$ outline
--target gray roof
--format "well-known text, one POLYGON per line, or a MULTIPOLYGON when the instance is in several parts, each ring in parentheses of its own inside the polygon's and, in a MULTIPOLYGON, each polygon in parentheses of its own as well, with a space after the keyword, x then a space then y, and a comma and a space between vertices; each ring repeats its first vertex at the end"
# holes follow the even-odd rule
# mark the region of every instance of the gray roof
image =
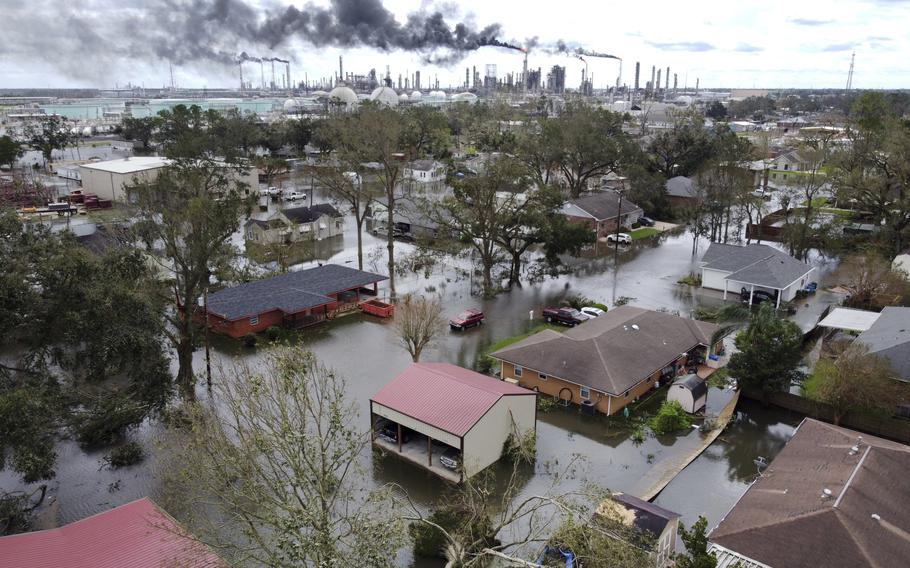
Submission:
POLYGON ((675 380, 673 386, 680 385, 691 391, 694 400, 697 400, 708 392, 707 383, 696 374, 689 374, 675 380))
POLYGON ((694 182, 691 178, 683 176, 677 176, 667 180, 665 186, 668 195, 673 197, 690 198, 695 197, 695 191, 694 182))
POLYGON ((870 353, 888 359, 894 372, 898 378, 904 381, 910 381, 910 307, 886 307, 868 330, 859 335, 857 341, 863 343, 869 347, 870 353))
POLYGON ((443 165, 441 163, 434 160, 428 159, 420 159, 413 161, 410 165, 411 169, 417 171, 431 171, 443 165))
POLYGON ((727 272, 726 280, 779 289, 785 288, 811 271, 812 267, 775 248, 761 244, 752 244, 745 246, 730 245, 712 242, 702 259, 702 268, 727 272))
POLYGON ((326 304, 334 301, 329 294, 357 288, 385 280, 388 277, 338 265, 329 264, 314 268, 292 272, 224 289, 208 296, 208 309, 210 313, 229 320, 234 320, 254 316, 276 310, 290 314, 326 304))
POLYGON ((316 204, 311 207, 299 207, 284 209, 280 212, 291 221, 297 223, 309 223, 315 221, 323 216, 328 216, 334 218, 343 217, 332 204, 324 203, 322 204, 316 204))
POLYGON ((629 494, 620 493, 612 494, 612 499, 623 506, 628 510, 635 514, 634 526, 641 531, 645 531, 649 532, 656 537, 660 536, 667 524, 673 520, 681 516, 677 513, 673 512, 629 494))
POLYGON ((709 345, 712 334, 720 327, 714 324, 626 305, 615 308, 600 316, 562 333, 547 329, 494 353, 493 357, 580 385, 588 386, 596 390, 618 396, 674 361, 683 353, 699 345, 709 345))
MULTIPOLYGON (((616 218, 618 216, 619 200, 619 193, 612 191, 605 191, 577 198, 569 201, 568 204, 580 209, 594 218, 599 221, 616 218)), ((640 210, 640 207, 627 199, 622 199, 622 214, 628 214, 640 210)))
POLYGON ((844 568, 862 566, 905 566, 910 555, 910 490, 907 473, 910 468, 910 447, 806 418, 800 425, 791 439, 709 536, 710 541, 758 562, 775 567, 816 566, 830 568, 844 568), (830 490, 831 496, 823 496, 825 488, 830 490))

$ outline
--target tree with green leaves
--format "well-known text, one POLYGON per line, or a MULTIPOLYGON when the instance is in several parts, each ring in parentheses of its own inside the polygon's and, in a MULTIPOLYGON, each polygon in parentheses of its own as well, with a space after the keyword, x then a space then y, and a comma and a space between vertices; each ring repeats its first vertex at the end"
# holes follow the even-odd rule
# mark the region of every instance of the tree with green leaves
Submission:
POLYGON ((715 568, 717 565, 717 558, 712 554, 708 552, 707 519, 700 515, 698 519, 688 531, 682 522, 679 523, 679 533, 686 550, 686 555, 677 555, 675 559, 675 565, 679 568, 715 568))
POLYGON ((362 428, 355 404, 347 399, 348 390, 342 377, 317 362, 312 353, 298 349, 281 349, 269 356, 267 368, 260 370, 239 364, 225 371, 214 386, 218 407, 191 406, 189 429, 172 431, 167 447, 174 451, 165 457, 164 506, 204 541, 225 552, 236 563, 280 567, 349 565, 353 557, 364 566, 392 567, 406 536, 404 520, 392 500, 391 488, 383 486, 364 490, 368 476, 360 459, 371 445, 371 431, 362 428))
POLYGON ((892 412, 897 401, 901 399, 901 390, 888 360, 870 353, 868 347, 857 342, 844 346, 837 346, 833 359, 825 358, 819 360, 808 382, 812 387, 809 393, 810 397, 830 406, 834 412, 834 424, 838 425, 847 413, 853 411, 884 414, 892 412))
POLYGON ((714 101, 706 107, 705 116, 713 120, 724 120, 727 115, 727 110, 725 106, 719 101, 714 101))
POLYGON ((285 142, 289 145, 296 151, 298 155, 304 155, 307 146, 313 138, 315 127, 313 120, 308 118, 289 118, 285 123, 285 142))
POLYGON ((748 167, 748 161, 752 158, 753 147, 747 139, 739 137, 725 125, 719 125, 713 131, 711 141, 712 150, 710 159, 702 166, 696 178, 697 194, 692 206, 697 209, 690 217, 704 223, 706 231, 711 241, 728 243, 731 225, 736 231, 740 220, 732 218, 737 204, 744 199, 750 199, 752 188, 752 173, 748 167))
POLYGON ((748 326, 736 336, 735 342, 738 352, 733 354, 727 367, 730 373, 742 387, 761 390, 764 395, 771 393, 784 391, 803 377, 803 373, 797 369, 802 359, 802 332, 796 324, 780 317, 771 302, 765 302, 752 315, 748 326))
POLYGON ((75 143, 76 137, 71 131, 70 126, 64 117, 57 115, 50 115, 27 123, 23 133, 25 144, 34 149, 41 152, 46 167, 52 163, 54 151, 63 149, 75 143))
POLYGON ((451 136, 445 114, 435 107, 423 105, 411 105, 404 110, 404 119, 407 124, 405 135, 405 146, 412 148, 416 156, 430 156, 437 159, 447 158, 451 153, 451 136))
POLYGON ((790 194, 790 200, 796 199, 800 216, 796 223, 789 223, 785 226, 784 237, 791 255, 797 258, 806 260, 815 233, 814 228, 817 223, 820 206, 816 203, 817 199, 830 184, 826 171, 833 149, 833 139, 841 133, 835 130, 820 130, 817 134, 807 137, 801 144, 797 150, 805 165, 801 170, 786 174, 785 183, 785 191, 790 194))
POLYGON ((148 148, 151 142, 159 123, 159 118, 155 116, 147 117, 125 117, 122 121, 121 125, 123 137, 127 140, 134 140, 140 143, 143 148, 148 148))
POLYGON ((662 174, 665 180, 676 176, 691 176, 696 174, 702 167, 717 151, 709 131, 705 129, 704 118, 694 110, 675 111, 671 109, 669 118, 670 128, 661 131, 655 135, 647 147, 647 155, 651 157, 654 170, 662 174))
POLYGON ((24 154, 24 150, 21 144, 9 136, 5 135, 0 137, 0 166, 9 166, 10 168, 14 167, 17 160, 24 154))

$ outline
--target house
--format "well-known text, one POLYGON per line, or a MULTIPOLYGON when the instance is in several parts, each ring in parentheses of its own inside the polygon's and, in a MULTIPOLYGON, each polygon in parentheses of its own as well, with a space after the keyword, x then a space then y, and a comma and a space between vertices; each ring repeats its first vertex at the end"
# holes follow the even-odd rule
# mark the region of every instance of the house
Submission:
POLYGON ((765 244, 752 244, 741 246, 718 243, 711 243, 700 263, 703 288, 723 290, 725 300, 729 291, 736 293, 748 292, 750 304, 755 291, 763 291, 776 295, 776 304, 779 309, 781 301, 791 301, 811 280, 811 276, 815 269, 779 250, 765 244))
POLYGON ((586 224, 596 233, 597 238, 603 238, 617 230, 617 218, 621 227, 629 227, 637 221, 644 214, 642 209, 627 199, 622 199, 622 212, 619 211, 620 193, 613 191, 606 191, 587 195, 569 201, 562 207, 562 212, 570 222, 586 224))
MULTIPOLYGON (((87 163, 79 166, 79 175, 82 181, 82 188, 85 193, 92 193, 103 199, 120 202, 126 202, 129 198, 129 188, 139 183, 148 183, 155 180, 163 168, 171 165, 172 161, 166 158, 158 156, 128 157, 120 159, 87 163)), ((243 173, 239 172, 235 174, 236 180, 245 184, 251 188, 258 188, 258 176, 254 170, 243 173)))
POLYGON ((870 354, 882 357, 888 360, 896 378, 905 382, 910 382, 910 307, 885 307, 869 328, 865 330, 857 337, 856 341, 867 346, 870 354))
POLYGON ((667 401, 677 401, 687 413, 693 414, 705 407, 707 399, 708 389, 706 382, 696 374, 689 374, 675 380, 667 393, 667 401))
POLYGON ((435 160, 425 159, 416 160, 409 164, 404 173, 404 178, 421 183, 435 183, 444 181, 446 176, 446 168, 444 164, 435 160))
POLYGON ((327 264, 314 268, 291 272, 221 290, 208 295, 206 321, 212 331, 238 338, 276 326, 299 328, 325 321, 340 312, 356 309, 363 296, 376 296, 378 282, 385 281, 388 277, 339 265, 327 264))
POLYGON ((801 171, 806 169, 806 161, 797 150, 792 150, 772 159, 772 169, 785 172, 790 171, 801 171))
POLYGON ((710 550, 718 557, 718 566, 733 566, 737 560, 744 567, 769 567, 822 566, 829 568, 906 566, 910 553, 910 486, 910 447, 807 418, 798 427, 792 438, 709 535, 710 550))
POLYGON ((206 546, 186 532, 177 522, 148 498, 143 498, 57 528, 14 535, 0 538, 0 568, 56 568, 64 566, 71 568, 158 568, 176 566, 183 568, 225 568, 229 565, 206 546))
POLYGON ((666 181, 665 186, 670 204, 676 207, 681 207, 685 206, 697 197, 697 190, 693 179, 685 176, 676 176, 666 181))
POLYGON ((897 255, 892 262, 892 271, 901 271, 906 279, 910 274, 910 249, 902 253, 897 255))
POLYGON ((522 437, 536 430, 536 394, 523 388, 454 365, 442 363, 413 363, 369 400, 375 444, 448 480, 458 482, 473 476, 498 460, 510 435, 522 437), (446 467, 439 459, 446 455, 453 457, 460 467, 446 467), (392 428, 392 441, 376 436, 384 428, 392 428))
POLYGON ((712 337, 720 328, 714 324, 679 317, 671 314, 625 305, 613 309, 563 333, 547 329, 491 354, 501 365, 501 378, 553 397, 566 404, 572 403, 594 408, 608 415, 614 414, 645 393, 685 372, 688 367, 703 363, 709 351, 717 353, 721 340, 712 337))
POLYGON ((662 568, 672 565, 672 557, 675 553, 680 515, 654 504, 629 494, 621 493, 614 493, 600 504, 597 510, 597 516, 620 522, 632 528, 641 534, 650 536, 655 539, 654 548, 652 555, 654 568, 662 568))
POLYGON ((330 203, 312 205, 312 207, 300 207, 290 208, 279 211, 267 219, 249 219, 244 226, 245 239, 258 244, 289 243, 311 240, 321 240, 343 234, 344 216, 330 203))

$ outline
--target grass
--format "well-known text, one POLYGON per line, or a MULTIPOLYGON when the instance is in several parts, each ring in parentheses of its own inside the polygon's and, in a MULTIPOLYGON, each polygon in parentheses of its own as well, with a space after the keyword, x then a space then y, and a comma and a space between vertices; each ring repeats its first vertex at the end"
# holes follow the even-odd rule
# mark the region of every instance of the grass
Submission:
POLYGON ((259 264, 264 264, 272 262, 284 263, 286 265, 292 265, 309 260, 313 258, 313 243, 310 241, 299 241, 286 245, 282 244, 274 245, 264 245, 249 241, 245 241, 246 256, 251 260, 259 264))
POLYGON ((111 208, 107 209, 86 210, 86 216, 92 221, 98 223, 107 223, 125 220, 132 218, 135 212, 133 209, 117 204, 111 208))
POLYGON ((641 227, 634 230, 629 233, 633 240, 637 240, 652 237, 661 233, 661 231, 653 227, 641 227))

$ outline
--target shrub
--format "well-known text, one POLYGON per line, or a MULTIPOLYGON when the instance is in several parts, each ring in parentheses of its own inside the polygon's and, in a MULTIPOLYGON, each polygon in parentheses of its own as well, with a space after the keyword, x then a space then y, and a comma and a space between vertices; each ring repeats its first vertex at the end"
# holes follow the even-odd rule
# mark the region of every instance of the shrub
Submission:
POLYGON ((659 436, 678 431, 687 429, 691 427, 691 419, 681 406, 678 401, 664 401, 657 414, 650 419, 648 424, 655 435, 659 436))
POLYGON ((701 275, 690 274, 681 278, 676 282, 679 284, 693 286, 697 287, 702 285, 701 275))
POLYGON ((246 335, 243 339, 243 343, 245 347, 252 348, 256 347, 258 340, 255 334, 251 333, 246 335))
MULTIPOLYGON (((429 521, 445 529, 448 533, 460 536, 461 542, 481 542, 480 547, 494 546, 498 543, 493 532, 492 523, 487 515, 472 515, 471 512, 449 504, 442 504, 427 517, 429 521)), ((409 531, 413 539, 415 556, 427 558, 445 558, 444 551, 448 543, 443 533, 433 526, 418 521, 410 524, 409 531)))
POLYGON ((88 402, 82 410, 73 414, 70 420, 70 427, 78 442, 85 448, 90 448, 104 446, 119 442, 128 430, 138 425, 145 417, 145 409, 128 398, 123 396, 112 396, 88 402))
POLYGON ((639 445, 644 442, 646 437, 646 433, 643 424, 637 424, 632 432, 631 439, 634 445, 639 445))
POLYGON ((620 296, 622 297, 617 298, 615 302, 614 303, 615 306, 622 306, 630 303, 636 300, 636 298, 632 297, 624 296, 620 296))
POLYGON ((117 469, 123 467, 134 465, 140 462, 144 459, 144 453, 140 444, 131 441, 123 444, 112 449, 110 453, 105 457, 105 461, 110 465, 111 469, 117 469))
POLYGON ((552 397, 538 394, 537 399, 537 407, 538 411, 543 412, 548 412, 556 408, 557 404, 555 400, 552 397))
POLYGON ((265 334, 268 340, 273 342, 279 340, 282 334, 282 329, 277 326, 270 326, 265 330, 265 334))
POLYGON ((608 311, 608 306, 603 303, 594 301, 582 295, 576 295, 566 299, 566 301, 570 307, 580 310, 582 308, 587 306, 591 307, 595 307, 605 311, 608 311))

